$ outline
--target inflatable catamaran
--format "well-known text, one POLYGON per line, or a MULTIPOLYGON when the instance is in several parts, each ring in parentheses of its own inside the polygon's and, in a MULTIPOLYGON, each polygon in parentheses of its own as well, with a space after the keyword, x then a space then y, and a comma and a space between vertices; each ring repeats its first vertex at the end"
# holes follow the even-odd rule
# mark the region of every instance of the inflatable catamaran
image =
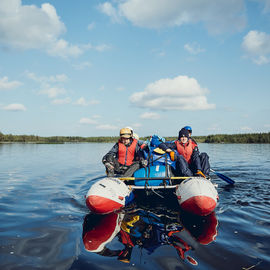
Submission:
MULTIPOLYGON (((106 214, 117 211, 126 206, 135 199, 134 193, 139 190, 148 192, 149 191, 156 193, 171 190, 171 196, 175 196, 181 209, 196 215, 205 216, 213 212, 216 207, 218 198, 218 194, 214 184, 212 183, 210 178, 196 177, 177 177, 172 174, 175 168, 175 162, 170 160, 167 153, 161 151, 157 151, 156 147, 149 147, 148 158, 148 167, 139 169, 135 172, 133 177, 104 177, 95 182, 90 188, 86 196, 86 204, 91 211, 98 214, 106 214)), ((165 199, 171 200, 170 196, 165 199)))

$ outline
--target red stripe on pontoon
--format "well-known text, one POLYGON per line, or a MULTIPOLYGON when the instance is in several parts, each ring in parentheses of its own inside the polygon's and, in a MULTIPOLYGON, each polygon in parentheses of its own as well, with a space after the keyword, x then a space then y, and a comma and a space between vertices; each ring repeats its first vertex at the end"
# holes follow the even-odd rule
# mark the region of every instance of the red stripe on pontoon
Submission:
POLYGON ((194 196, 181 203, 182 210, 183 208, 184 210, 192 213, 197 215, 204 216, 208 215, 214 210, 216 206, 216 202, 213 198, 205 196, 194 196))
POLYGON ((110 213, 121 208, 123 205, 113 200, 100 196, 95 195, 91 195, 86 198, 86 203, 89 209, 95 213, 104 214, 110 213))

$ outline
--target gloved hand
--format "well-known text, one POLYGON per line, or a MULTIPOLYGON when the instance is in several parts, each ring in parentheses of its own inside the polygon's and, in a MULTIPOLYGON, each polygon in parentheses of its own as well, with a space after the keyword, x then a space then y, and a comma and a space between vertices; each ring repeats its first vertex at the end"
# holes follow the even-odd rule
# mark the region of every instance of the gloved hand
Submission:
POLYGON ((171 161, 175 161, 176 159, 176 155, 174 151, 173 151, 169 152, 169 153, 171 161))
POLYGON ((199 176, 202 176, 203 178, 207 178, 206 177, 201 170, 198 170, 196 174, 199 176))
POLYGON ((114 170, 114 167, 111 163, 107 162, 103 164, 105 165, 105 167, 109 170, 114 170))
POLYGON ((146 167, 148 163, 147 160, 143 159, 142 158, 140 162, 143 167, 146 167))
POLYGON ((106 172, 108 177, 113 177, 114 175, 114 167, 111 163, 107 162, 104 164, 106 168, 106 172))

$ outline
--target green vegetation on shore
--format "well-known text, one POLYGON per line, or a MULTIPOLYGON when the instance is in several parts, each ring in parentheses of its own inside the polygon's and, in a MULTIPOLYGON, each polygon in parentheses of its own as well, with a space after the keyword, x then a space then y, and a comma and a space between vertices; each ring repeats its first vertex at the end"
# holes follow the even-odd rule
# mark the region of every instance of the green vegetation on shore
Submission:
MULTIPOLYGON (((34 135, 20 135, 4 134, 0 132, 0 143, 10 143, 14 142, 19 143, 64 143, 84 143, 88 142, 95 143, 112 143, 117 141, 119 137, 90 137, 68 136, 62 136, 42 137, 34 135)), ((270 132, 266 133, 260 133, 238 134, 231 134, 233 135, 222 134, 203 136, 192 136, 198 143, 270 143, 270 132)), ((175 140, 177 137, 166 137, 166 140, 175 140)), ((140 140, 146 140, 150 137, 141 137, 140 140)))
MULTIPOLYGON (((241 143, 245 144, 252 143, 270 143, 270 132, 266 133, 258 133, 238 134, 234 134, 230 135, 226 134, 220 134, 204 136, 192 136, 193 139, 198 143, 241 143)), ((166 141, 167 139, 168 141, 178 139, 175 137, 166 137, 166 141)))

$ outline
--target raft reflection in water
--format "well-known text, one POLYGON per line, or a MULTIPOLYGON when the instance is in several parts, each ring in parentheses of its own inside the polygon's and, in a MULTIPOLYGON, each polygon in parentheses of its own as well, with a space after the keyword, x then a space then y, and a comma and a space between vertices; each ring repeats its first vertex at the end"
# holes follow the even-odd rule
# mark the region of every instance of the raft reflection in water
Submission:
POLYGON ((200 217, 176 212, 166 211, 166 214, 162 214, 155 210, 156 212, 140 209, 127 212, 111 213, 107 215, 98 215, 91 213, 85 216, 83 226, 83 242, 86 250, 90 252, 94 252, 103 256, 113 257, 117 257, 118 260, 126 263, 130 263, 132 251, 135 246, 145 250, 150 254, 154 252, 159 247, 163 245, 169 245, 175 249, 180 259, 185 260, 194 265, 198 264, 196 260, 185 252, 189 253, 201 244, 206 245, 214 241, 217 235, 217 230, 218 222, 214 212, 205 217, 200 217), (106 246, 113 240, 119 242, 117 246, 120 249, 111 249, 106 246))

